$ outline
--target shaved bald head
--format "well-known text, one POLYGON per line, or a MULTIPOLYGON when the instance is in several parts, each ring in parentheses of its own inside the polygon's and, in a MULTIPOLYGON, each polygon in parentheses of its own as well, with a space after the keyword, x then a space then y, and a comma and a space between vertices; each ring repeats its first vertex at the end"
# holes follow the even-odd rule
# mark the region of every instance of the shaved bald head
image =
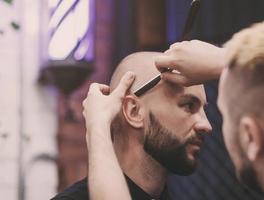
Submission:
MULTIPOLYGON (((169 171, 182 175, 190 174, 195 169, 197 162, 197 154, 201 147, 204 133, 210 132, 211 128, 203 109, 206 103, 206 98, 204 89, 202 85, 194 86, 186 88, 182 86, 173 84, 162 79, 157 85, 150 90, 144 95, 139 97, 127 94, 122 100, 122 106, 120 111, 111 125, 111 133, 113 137, 114 145, 121 158, 126 152, 132 152, 128 156, 124 156, 122 160, 136 160, 131 157, 139 155, 142 160, 138 163, 145 163, 143 165, 150 169, 159 168, 166 173, 169 171)), ((114 72, 110 85, 111 92, 115 89, 126 72, 131 71, 135 73, 136 78, 130 90, 133 92, 160 73, 156 68, 155 63, 155 58, 163 54, 156 52, 138 52, 130 55, 123 59, 114 72)), ((132 168, 130 164, 127 168, 132 168)))
POLYGON ((144 84, 146 82, 153 78, 156 75, 160 72, 156 69, 154 60, 156 56, 162 55, 162 53, 158 52, 138 52, 130 55, 123 59, 117 67, 112 77, 110 84, 111 92, 117 86, 119 82, 122 77, 126 72, 131 71, 135 73, 136 77, 135 81, 130 89, 130 91, 134 91, 144 84))

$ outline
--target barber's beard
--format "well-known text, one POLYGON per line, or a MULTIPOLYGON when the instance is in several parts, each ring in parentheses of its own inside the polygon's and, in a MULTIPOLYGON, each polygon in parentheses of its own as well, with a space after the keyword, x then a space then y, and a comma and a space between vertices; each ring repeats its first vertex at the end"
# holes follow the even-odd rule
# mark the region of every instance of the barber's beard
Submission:
POLYGON ((192 174, 195 169, 197 164, 196 161, 189 159, 186 150, 187 145, 192 142, 191 138, 182 144, 177 137, 177 136, 163 126, 155 116, 151 112, 149 115, 150 123, 146 135, 144 143, 144 147, 145 151, 170 172, 179 175, 186 176, 192 174))
POLYGON ((262 189, 261 189, 260 185, 257 180, 256 174, 255 174, 254 170, 250 164, 248 162, 248 164, 244 166, 241 172, 240 177, 241 182, 251 189, 259 193, 263 193, 262 189))
POLYGON ((263 193, 262 189, 259 182, 258 182, 256 174, 253 168, 253 167, 250 162, 245 155, 241 155, 243 160, 243 165, 241 170, 239 171, 237 175, 239 180, 245 185, 249 188, 259 193, 263 193))

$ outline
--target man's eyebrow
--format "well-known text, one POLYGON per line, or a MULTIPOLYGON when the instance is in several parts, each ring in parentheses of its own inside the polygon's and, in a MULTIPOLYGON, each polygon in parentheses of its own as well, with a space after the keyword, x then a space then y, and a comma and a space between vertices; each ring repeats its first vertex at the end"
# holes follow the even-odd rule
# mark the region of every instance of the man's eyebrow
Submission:
POLYGON ((181 97, 182 99, 191 100, 198 103, 199 104, 203 106, 207 106, 208 104, 208 102, 206 101, 201 100, 200 98, 192 94, 183 94, 181 97))

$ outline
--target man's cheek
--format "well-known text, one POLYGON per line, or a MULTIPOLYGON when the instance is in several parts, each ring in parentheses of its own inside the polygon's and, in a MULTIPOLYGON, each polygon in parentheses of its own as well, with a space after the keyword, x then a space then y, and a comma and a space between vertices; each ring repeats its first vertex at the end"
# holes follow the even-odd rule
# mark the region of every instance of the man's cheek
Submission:
POLYGON ((162 124, 163 124, 168 128, 174 131, 177 130, 182 130, 189 129, 193 126, 191 125, 195 122, 193 122, 190 116, 182 114, 183 113, 177 113, 175 114, 171 111, 168 112, 163 114, 159 116, 159 118, 162 124))

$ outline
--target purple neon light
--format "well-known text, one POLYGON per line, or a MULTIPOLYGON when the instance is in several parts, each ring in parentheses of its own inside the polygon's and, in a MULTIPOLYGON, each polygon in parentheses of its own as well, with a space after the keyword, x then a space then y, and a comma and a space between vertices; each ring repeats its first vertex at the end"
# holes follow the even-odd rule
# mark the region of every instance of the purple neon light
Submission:
POLYGON ((94 0, 64 0, 59 3, 55 10, 53 10, 53 14, 50 21, 50 30, 52 34, 49 45, 48 53, 51 60, 63 60, 69 57, 69 56, 73 56, 76 60, 92 60, 94 56, 94 0))

